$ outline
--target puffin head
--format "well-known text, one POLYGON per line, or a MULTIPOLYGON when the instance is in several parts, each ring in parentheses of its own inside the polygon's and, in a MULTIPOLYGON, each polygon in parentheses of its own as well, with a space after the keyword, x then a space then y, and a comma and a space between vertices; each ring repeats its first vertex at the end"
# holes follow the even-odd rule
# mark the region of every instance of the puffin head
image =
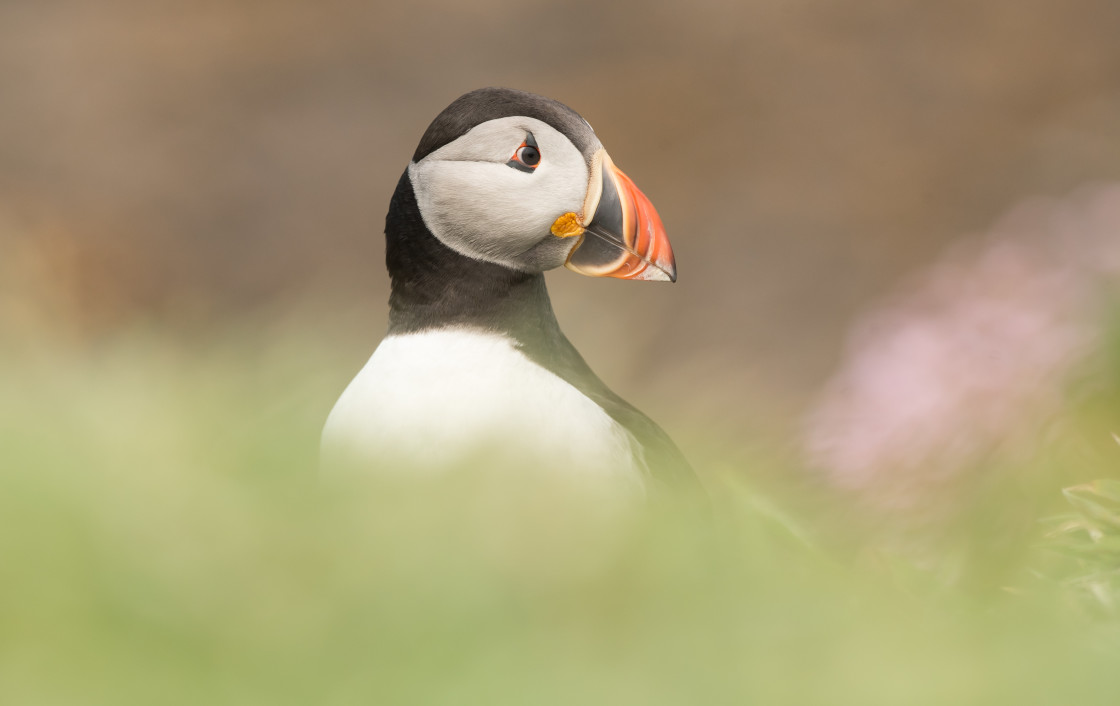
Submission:
POLYGON ((563 265, 580 274, 628 279, 676 281, 675 260, 662 223, 650 201, 612 161, 587 121, 567 106, 547 98, 512 89, 484 88, 462 95, 437 116, 425 132, 407 169, 423 223, 441 243, 462 255, 525 272, 540 272, 563 265))

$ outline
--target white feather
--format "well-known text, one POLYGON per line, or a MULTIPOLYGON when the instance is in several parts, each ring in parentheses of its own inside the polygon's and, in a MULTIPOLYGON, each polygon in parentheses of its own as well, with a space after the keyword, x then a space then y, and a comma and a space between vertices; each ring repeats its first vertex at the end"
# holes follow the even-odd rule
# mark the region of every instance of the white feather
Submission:
POLYGON ((527 358, 504 336, 464 328, 386 337, 342 395, 329 416, 323 432, 323 461, 325 466, 353 466, 356 459, 385 472, 397 467, 413 469, 445 469, 475 457, 528 472, 547 471, 619 483, 638 490, 642 487, 641 473, 634 460, 633 438, 598 405, 569 384, 527 358))

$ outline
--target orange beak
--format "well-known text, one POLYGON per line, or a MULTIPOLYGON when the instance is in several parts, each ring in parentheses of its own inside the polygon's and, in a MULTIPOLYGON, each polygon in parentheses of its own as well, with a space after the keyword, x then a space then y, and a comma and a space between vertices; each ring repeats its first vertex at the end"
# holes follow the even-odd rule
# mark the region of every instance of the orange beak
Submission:
POLYGON ((601 161, 600 178, 592 180, 585 209, 580 240, 569 255, 565 267, 587 276, 676 282, 675 259, 661 219, 650 201, 603 151, 595 160, 601 161))

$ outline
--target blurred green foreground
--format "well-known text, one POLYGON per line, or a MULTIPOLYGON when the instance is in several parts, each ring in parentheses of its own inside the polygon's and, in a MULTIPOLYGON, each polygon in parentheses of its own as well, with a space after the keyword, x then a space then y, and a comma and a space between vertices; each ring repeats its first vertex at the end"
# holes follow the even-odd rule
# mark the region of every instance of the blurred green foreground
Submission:
MULTIPOLYGON (((739 704, 1112 704, 1120 697, 1120 629, 1108 608, 1108 581, 1084 591, 1077 570, 1115 571, 1117 518, 1087 490, 1056 532, 1028 532, 1007 551, 1014 564, 983 590, 959 589, 904 561, 862 560, 799 532, 814 519, 783 520, 730 472, 708 480, 719 500, 714 515, 665 502, 615 516, 592 512, 587 500, 562 488, 493 482, 481 472, 430 484, 375 482, 334 487, 313 477, 320 422, 354 367, 326 347, 297 336, 264 334, 194 345, 138 335, 69 356, 62 347, 0 355, 0 704, 739 704), (1085 556, 1062 575, 1048 546, 1062 539, 1085 556)), ((1109 474, 1105 468, 1084 468, 1085 480, 1109 474)))

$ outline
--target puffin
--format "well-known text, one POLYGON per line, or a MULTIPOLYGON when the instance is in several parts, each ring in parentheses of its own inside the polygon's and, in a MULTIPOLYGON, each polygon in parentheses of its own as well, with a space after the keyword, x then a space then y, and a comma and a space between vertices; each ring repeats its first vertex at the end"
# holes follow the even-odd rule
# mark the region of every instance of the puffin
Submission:
POLYGON ((585 276, 675 282, 675 259, 661 219, 650 201, 614 163, 589 123, 570 107, 546 97, 507 88, 482 88, 462 95, 436 116, 424 133, 391 198, 385 224, 386 264, 391 283, 388 332, 331 409, 321 436, 321 466, 417 472, 442 471, 479 461, 529 473, 547 471, 588 482, 645 491, 650 486, 698 486, 695 475, 677 446, 657 424, 602 383, 560 328, 547 293, 544 272, 563 266, 585 276))

